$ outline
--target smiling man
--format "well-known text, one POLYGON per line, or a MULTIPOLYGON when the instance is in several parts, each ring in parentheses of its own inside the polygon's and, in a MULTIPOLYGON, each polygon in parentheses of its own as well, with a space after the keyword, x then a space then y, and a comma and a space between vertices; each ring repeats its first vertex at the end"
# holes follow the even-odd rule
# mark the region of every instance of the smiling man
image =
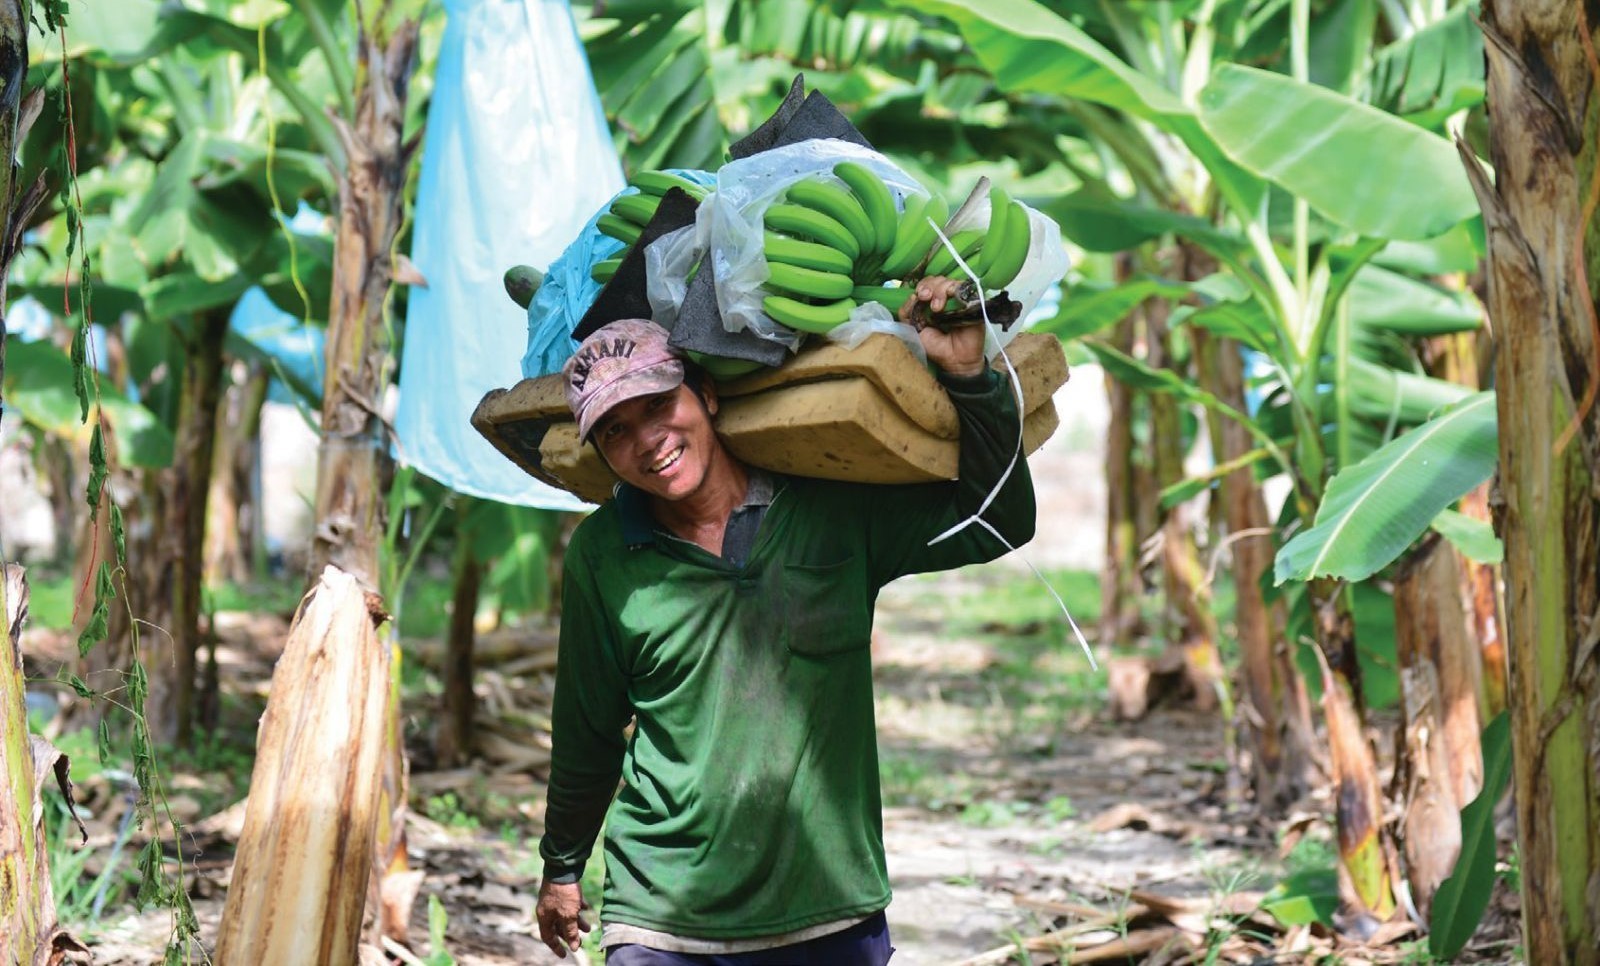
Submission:
MULTIPOLYGON (((602 923, 608 966, 882 966, 892 953, 883 911, 890 899, 883 843, 869 644, 874 604, 879 588, 901 575, 947 569, 995 558, 1006 546, 978 525, 931 545, 933 538, 977 511, 1005 477, 982 517, 1014 547, 1031 539, 1036 514, 1030 477, 1018 453, 1019 418, 1009 387, 984 361, 982 328, 922 329, 919 337, 961 419, 958 480, 906 486, 855 484, 769 474, 736 460, 714 433, 718 401, 713 383, 669 349, 666 331, 647 321, 627 320, 607 325, 586 339, 564 369, 567 396, 582 437, 594 445, 621 481, 613 498, 577 527, 567 550, 541 890, 536 914, 543 940, 560 956, 580 945, 585 904, 578 881, 604 822, 606 871, 602 923)), ((940 310, 956 283, 930 277, 914 295, 940 310)))

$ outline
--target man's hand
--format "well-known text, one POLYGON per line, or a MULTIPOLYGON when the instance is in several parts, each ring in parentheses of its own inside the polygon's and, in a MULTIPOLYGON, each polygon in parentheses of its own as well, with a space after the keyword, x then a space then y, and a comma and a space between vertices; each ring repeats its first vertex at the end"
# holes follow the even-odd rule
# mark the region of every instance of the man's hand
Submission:
MULTIPOLYGON (((985 327, 981 325, 962 325, 944 333, 928 325, 919 329, 920 340, 930 361, 948 374, 961 377, 975 376, 983 372, 985 365, 984 347, 985 327)), ((931 313, 942 311, 949 300, 955 296, 961 285, 960 281, 942 276, 927 276, 919 281, 915 291, 902 306, 898 314, 901 321, 910 322, 913 309, 920 302, 926 302, 931 313)))
POLYGON ((575 951, 582 945, 582 934, 590 931, 591 925, 579 914, 590 907, 582 895, 581 887, 578 883, 558 884, 545 881, 541 885, 536 908, 536 916, 541 939, 558 957, 565 958, 569 949, 575 951))

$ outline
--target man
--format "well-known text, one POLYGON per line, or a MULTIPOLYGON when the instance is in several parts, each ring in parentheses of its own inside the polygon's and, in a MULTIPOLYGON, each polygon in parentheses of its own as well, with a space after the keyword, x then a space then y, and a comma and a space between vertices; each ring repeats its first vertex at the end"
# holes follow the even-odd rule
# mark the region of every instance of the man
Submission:
MULTIPOLYGON (((586 340, 563 371, 577 426, 622 481, 614 497, 576 528, 566 555, 542 884, 536 913, 542 938, 559 956, 580 946, 584 903, 578 881, 604 820, 606 878, 602 923, 609 966, 883 965, 891 953, 883 910, 890 900, 883 845, 869 645, 876 592, 895 577, 993 559, 1007 548, 979 524, 930 545, 931 540, 978 510, 1016 455, 1020 422, 1010 388, 985 362, 982 327, 919 331, 923 345, 960 417, 959 480, 893 487, 774 476, 738 462, 714 435, 717 394, 709 379, 691 380, 654 323, 630 320, 607 325, 586 340)), ((1032 538, 1036 508, 1026 464, 1020 458, 982 518, 1015 547, 1032 538)), ((929 277, 913 296, 938 312, 958 287, 954 281, 929 277)))

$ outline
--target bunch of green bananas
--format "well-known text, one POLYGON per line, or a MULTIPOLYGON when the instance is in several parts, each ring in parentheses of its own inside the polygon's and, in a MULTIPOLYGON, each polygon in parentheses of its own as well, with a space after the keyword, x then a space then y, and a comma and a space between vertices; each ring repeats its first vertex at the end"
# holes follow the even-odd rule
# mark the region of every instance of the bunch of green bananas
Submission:
POLYGON ((629 183, 637 192, 618 196, 611 204, 607 212, 598 219, 596 227, 601 233, 625 243, 624 248, 612 257, 596 263, 590 268, 591 278, 602 284, 608 282, 638 239, 642 230, 654 216, 663 196, 673 187, 681 188, 697 201, 703 200, 708 189, 676 174, 657 170, 638 172, 629 183))
MULTIPOLYGON (((903 211, 898 210, 894 195, 877 174, 856 162, 843 162, 832 168, 833 179, 817 175, 793 183, 781 200, 766 209, 764 251, 769 271, 763 307, 772 320, 801 332, 823 334, 846 321, 859 303, 874 300, 895 313, 905 303, 910 285, 927 274, 966 279, 950 250, 940 243, 934 225, 943 228, 949 216, 948 204, 938 195, 908 194, 903 211)), ((1025 262, 1031 242, 1031 223, 1027 210, 997 186, 990 189, 991 222, 988 228, 958 231, 948 239, 988 292, 997 292, 1013 280, 1025 262)))

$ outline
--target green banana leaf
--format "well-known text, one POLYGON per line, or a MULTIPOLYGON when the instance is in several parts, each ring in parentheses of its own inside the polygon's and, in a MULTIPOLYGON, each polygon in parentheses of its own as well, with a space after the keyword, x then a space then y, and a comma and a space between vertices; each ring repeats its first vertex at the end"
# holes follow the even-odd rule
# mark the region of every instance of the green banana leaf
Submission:
POLYGON ((1488 391, 1474 394, 1426 423, 1390 442, 1360 462, 1337 473, 1329 483, 1314 526, 1295 536, 1278 552, 1275 568, 1276 583, 1329 575, 1353 581, 1364 579, 1395 560, 1432 522, 1440 512, 1491 475, 1498 456, 1495 394, 1488 391))
POLYGON ((1340 901, 1336 869, 1329 867, 1301 871, 1281 881, 1263 897, 1261 909, 1286 926, 1307 925, 1315 923, 1331 926, 1340 901))
POLYGON ((1116 324, 1145 300, 1157 296, 1176 297, 1186 293, 1185 287, 1153 279, 1138 279, 1107 289, 1101 289, 1085 285, 1076 286, 1066 293, 1056 316, 1033 327, 1038 331, 1052 333, 1064 341, 1096 334, 1116 324))
POLYGON ((706 5, 698 2, 650 4, 606 3, 600 19, 586 22, 584 41, 604 110, 611 121, 620 152, 632 170, 660 167, 714 168, 719 165, 726 147, 726 136, 717 112, 721 94, 717 82, 726 76, 715 67, 708 44, 710 38, 721 35, 722 23, 712 24, 706 5))
POLYGON ((1193 325, 1223 337, 1234 339, 1260 352, 1271 354, 1276 350, 1277 334, 1272 322, 1258 301, 1251 299, 1221 301, 1181 316, 1176 311, 1170 323, 1175 327, 1180 324, 1193 325))
POLYGON ((1487 521, 1477 519, 1451 509, 1441 510, 1432 522, 1431 528, 1446 539, 1467 558, 1479 564, 1500 564, 1504 557, 1503 544, 1495 534, 1492 525, 1487 521))
POLYGON ((1485 95, 1483 34, 1474 21, 1478 4, 1468 2, 1450 11, 1442 18, 1416 32, 1381 49, 1375 57, 1369 77, 1369 88, 1365 99, 1376 106, 1429 129, 1435 129, 1449 116, 1482 103, 1485 95))
POLYGON ((1044 94, 1094 103, 1141 118, 1180 138, 1232 203, 1252 215, 1263 198, 1266 186, 1225 151, 1178 96, 1132 67, 1082 29, 1034 0, 891 0, 896 6, 947 19, 955 24, 976 57, 1003 91, 1013 94, 1044 94))
POLYGON ((1435 238, 1419 242, 1392 240, 1372 260, 1373 264, 1415 275, 1438 275, 1470 272, 1476 269, 1485 254, 1482 215, 1463 222, 1435 238))
POLYGON ((1362 71, 1375 41, 1376 0, 1336 0, 1324 8, 1310 22, 1309 73, 1311 82, 1344 93, 1354 93, 1362 71))
MULTIPOLYGON (((48 432, 68 437, 87 432, 75 392, 72 364, 66 353, 48 342, 23 342, 14 337, 7 337, 4 395, 8 410, 14 408, 26 422, 48 432)), ((124 465, 158 469, 171 463, 174 443, 172 434, 151 411, 120 394, 102 377, 99 388, 100 401, 117 441, 118 460, 124 465)))
POLYGON ((1484 728, 1481 741, 1484 770, 1482 790, 1461 812, 1461 850, 1454 871, 1441 885, 1434 899, 1430 917, 1429 950, 1438 961, 1451 962, 1475 933, 1494 889, 1497 845, 1493 814, 1510 778, 1512 764, 1509 715, 1504 710, 1484 728))
POLYGON ((1058 222, 1065 237, 1087 251, 1115 253, 1127 250, 1170 233, 1190 240, 1222 258, 1236 258, 1249 248, 1244 239, 1214 226, 1206 220, 1168 210, 1148 207, 1086 188, 1060 197, 1044 205, 1043 210, 1058 222))
POLYGON ((1416 240, 1435 236, 1479 212, 1455 147, 1449 141, 1359 101, 1284 75, 1233 64, 1221 65, 1199 95, 1199 119, 1208 133, 1236 163, 1303 199, 1327 219, 1363 236, 1416 240))
POLYGON ((1438 412, 1469 397, 1473 391, 1466 386, 1377 364, 1352 354, 1348 360, 1349 377, 1346 384, 1351 412, 1360 417, 1386 425, 1392 423, 1403 426, 1417 425, 1430 419, 1438 412))
POLYGON ((1380 267, 1368 265, 1355 276, 1348 293, 1351 318, 1359 325, 1382 329, 1408 337, 1440 335, 1475 330, 1483 324, 1484 310, 1470 294, 1447 290, 1380 267))

